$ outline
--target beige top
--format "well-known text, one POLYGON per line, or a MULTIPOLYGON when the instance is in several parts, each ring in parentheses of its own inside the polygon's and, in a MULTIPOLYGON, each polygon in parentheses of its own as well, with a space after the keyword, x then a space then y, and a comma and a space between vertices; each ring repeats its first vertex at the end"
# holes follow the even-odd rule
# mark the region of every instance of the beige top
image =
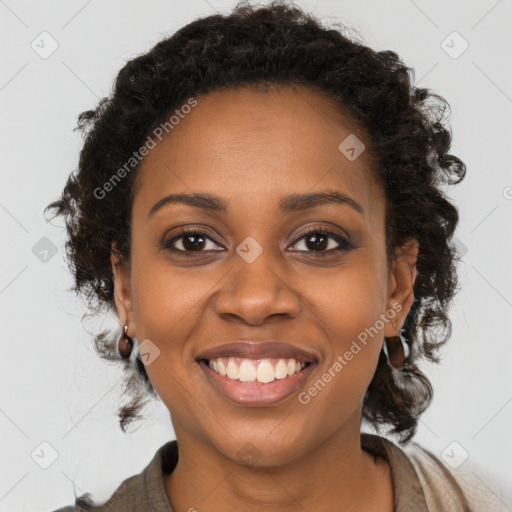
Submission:
MULTIPOLYGON (((367 451, 386 460, 390 466, 394 490, 394 512, 501 512, 512 511, 512 504, 506 500, 499 490, 491 489, 473 472, 468 468, 462 470, 467 463, 462 464, 459 470, 452 469, 433 454, 414 442, 409 443, 404 449, 383 437, 366 433, 361 433, 361 446, 367 451)), ((58 509, 54 512, 94 511, 101 512, 173 512, 164 487, 163 474, 173 472, 178 460, 178 451, 177 440, 168 442, 159 448, 151 461, 142 472, 123 481, 108 501, 102 504, 93 504, 88 493, 76 499, 75 505, 58 509)))

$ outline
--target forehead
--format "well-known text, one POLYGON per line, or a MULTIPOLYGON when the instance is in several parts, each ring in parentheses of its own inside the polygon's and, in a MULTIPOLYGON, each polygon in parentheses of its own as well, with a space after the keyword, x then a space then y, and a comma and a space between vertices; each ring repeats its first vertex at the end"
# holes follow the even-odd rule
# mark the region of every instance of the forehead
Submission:
POLYGON ((368 212, 376 207, 381 197, 381 191, 374 181, 368 153, 364 151, 354 160, 348 159, 339 147, 342 142, 356 137, 368 147, 367 136, 334 101, 313 89, 301 86, 273 86, 269 88, 250 86, 215 91, 196 97, 197 105, 186 114, 181 114, 171 130, 158 141, 141 162, 137 178, 134 207, 148 212, 155 202, 167 194, 178 192, 206 192, 226 198, 230 202, 246 209, 274 209, 280 198, 291 193, 305 193, 328 189, 348 193, 368 212))

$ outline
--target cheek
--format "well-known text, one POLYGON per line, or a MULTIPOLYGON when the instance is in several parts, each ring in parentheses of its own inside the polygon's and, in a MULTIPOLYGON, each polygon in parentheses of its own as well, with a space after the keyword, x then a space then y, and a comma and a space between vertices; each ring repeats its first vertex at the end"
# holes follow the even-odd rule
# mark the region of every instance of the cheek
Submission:
POLYGON ((134 300, 133 309, 137 330, 138 340, 141 335, 152 340, 163 348, 170 348, 180 344, 180 340, 186 338, 198 323, 202 303, 214 280, 211 272, 201 275, 201 270, 180 269, 172 266, 163 255, 134 258, 132 270, 133 294, 134 300))
POLYGON ((334 295, 317 300, 317 304, 323 306, 316 311, 329 345, 323 361, 310 385, 298 397, 304 413, 305 428, 313 430, 318 427, 316 418, 322 417, 322 431, 329 432, 339 427, 340 422, 346 421, 360 405, 375 372, 381 348, 382 336, 382 326, 379 319, 384 310, 379 295, 379 287, 371 287, 371 282, 366 282, 364 286, 353 288, 352 280, 346 279, 343 286, 339 287, 334 295))
POLYGON ((186 342, 200 323, 200 302, 211 285, 202 278, 187 277, 175 269, 163 258, 153 256, 139 259, 133 257, 132 276, 134 304, 133 309, 138 343, 150 340, 153 345, 149 345, 157 356, 153 358, 149 364, 145 363, 145 370, 155 390, 167 408, 184 421, 189 430, 194 430, 199 422, 187 419, 193 405, 197 400, 194 389, 189 391, 186 383, 190 378, 191 367, 190 360, 192 356, 190 348, 186 342))
POLYGON ((309 305, 316 316, 321 320, 320 325, 324 327, 327 338, 332 341, 333 348, 338 353, 342 353, 350 347, 352 341, 370 330, 374 336, 368 336, 370 344, 373 338, 377 338, 377 345, 380 337, 375 335, 375 328, 380 331, 383 326, 378 321, 381 314, 385 312, 387 302, 385 269, 371 258, 371 254, 361 252, 345 265, 341 266, 337 271, 321 279, 316 279, 316 285, 313 291, 307 294, 309 305))
POLYGON ((385 322, 392 321, 392 316, 386 317, 386 277, 383 268, 361 257, 354 263, 343 267, 329 279, 317 281, 316 291, 308 296, 312 310, 329 343, 326 347, 325 359, 320 370, 318 377, 321 381, 304 400, 317 401, 320 408, 327 405, 331 399, 334 403, 343 403, 350 408, 357 405, 364 395, 374 373, 380 352, 385 322))

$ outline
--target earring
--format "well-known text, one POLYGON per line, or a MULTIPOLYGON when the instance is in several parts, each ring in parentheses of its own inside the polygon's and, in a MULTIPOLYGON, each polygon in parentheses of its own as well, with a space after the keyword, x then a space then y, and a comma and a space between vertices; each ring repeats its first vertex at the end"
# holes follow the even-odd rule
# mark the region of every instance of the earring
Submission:
MULTIPOLYGON (((390 365, 398 369, 402 368, 404 361, 410 354, 410 349, 406 339, 404 338, 405 328, 402 327, 398 335, 384 338, 383 350, 386 355, 390 365)), ((396 322, 393 326, 396 327, 396 322)))
POLYGON ((119 356, 123 359, 129 359, 132 351, 133 345, 133 340, 127 335, 128 326, 125 324, 123 332, 120 337, 118 341, 117 346, 119 356))

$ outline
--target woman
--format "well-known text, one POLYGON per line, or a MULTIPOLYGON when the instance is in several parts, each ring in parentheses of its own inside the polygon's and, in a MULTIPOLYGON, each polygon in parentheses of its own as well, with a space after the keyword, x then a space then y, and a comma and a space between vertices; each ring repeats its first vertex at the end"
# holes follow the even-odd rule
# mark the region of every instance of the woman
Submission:
POLYGON ((448 105, 443 98, 411 83, 410 71, 393 51, 376 52, 294 7, 274 3, 261 9, 239 4, 228 16, 216 15, 194 21, 146 53, 128 62, 118 74, 113 93, 93 110, 81 113, 79 125, 86 135, 77 172, 70 176, 60 199, 48 206, 67 219, 68 256, 74 272, 76 291, 87 296, 91 306, 113 308, 123 329, 119 338, 102 331, 94 341, 103 357, 122 361, 133 400, 118 411, 123 432, 134 419, 148 394, 160 397, 170 412, 176 438, 160 448, 143 472, 126 480, 105 504, 94 504, 89 494, 77 497, 75 505, 60 510, 255 511, 263 510, 440 511, 495 510, 499 499, 475 480, 471 483, 412 440, 419 417, 432 400, 432 386, 415 364, 423 357, 436 362, 438 349, 451 335, 447 310, 457 287, 455 246, 450 242, 458 221, 457 208, 442 193, 441 186, 461 182, 466 171, 463 161, 448 153, 452 139, 442 117, 448 105), (360 433, 363 418, 399 437, 399 445, 380 435, 360 433))

